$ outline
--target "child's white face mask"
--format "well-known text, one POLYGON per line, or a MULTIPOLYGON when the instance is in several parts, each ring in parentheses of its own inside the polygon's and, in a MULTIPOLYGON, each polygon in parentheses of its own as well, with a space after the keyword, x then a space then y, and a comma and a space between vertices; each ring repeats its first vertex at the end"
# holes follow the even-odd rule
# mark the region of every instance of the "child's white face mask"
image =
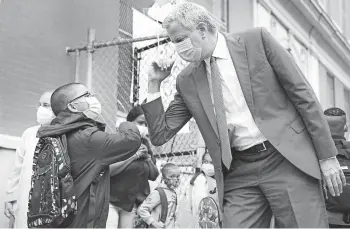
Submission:
POLYGON ((207 163, 202 165, 202 170, 205 174, 207 176, 211 177, 215 175, 215 171, 214 166, 213 164, 209 164, 207 163))
POLYGON ((142 138, 148 138, 149 134, 148 132, 148 128, 144 126, 138 125, 136 125, 138 128, 142 138))

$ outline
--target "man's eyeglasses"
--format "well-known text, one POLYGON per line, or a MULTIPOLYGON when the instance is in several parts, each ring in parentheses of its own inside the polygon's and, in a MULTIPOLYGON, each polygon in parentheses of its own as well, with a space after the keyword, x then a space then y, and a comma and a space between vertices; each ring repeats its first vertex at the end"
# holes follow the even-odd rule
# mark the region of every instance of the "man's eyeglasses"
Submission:
POLYGON ((94 97, 95 95, 93 93, 89 92, 85 92, 85 93, 77 97, 69 102, 70 103, 71 103, 81 98, 86 97, 94 97))

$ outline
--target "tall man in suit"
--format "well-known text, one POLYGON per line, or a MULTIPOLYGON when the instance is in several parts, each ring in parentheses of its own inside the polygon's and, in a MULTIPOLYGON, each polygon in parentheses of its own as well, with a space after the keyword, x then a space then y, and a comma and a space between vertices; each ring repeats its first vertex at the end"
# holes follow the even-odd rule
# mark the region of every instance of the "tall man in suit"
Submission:
POLYGON ((273 213, 277 227, 327 227, 328 225, 320 180, 323 176, 331 193, 339 196, 346 179, 335 156, 337 152, 319 102, 304 76, 291 57, 265 29, 255 28, 242 33, 232 34, 219 33, 209 12, 200 6, 192 3, 184 3, 176 7, 164 21, 163 25, 181 57, 191 63, 178 75, 176 85, 177 93, 165 113, 159 93, 161 82, 170 74, 165 70, 170 63, 166 61, 158 61, 159 68, 150 68, 147 101, 143 106, 148 124, 152 143, 160 146, 170 139, 194 116, 213 161, 220 202, 223 213, 223 227, 268 227, 273 213))

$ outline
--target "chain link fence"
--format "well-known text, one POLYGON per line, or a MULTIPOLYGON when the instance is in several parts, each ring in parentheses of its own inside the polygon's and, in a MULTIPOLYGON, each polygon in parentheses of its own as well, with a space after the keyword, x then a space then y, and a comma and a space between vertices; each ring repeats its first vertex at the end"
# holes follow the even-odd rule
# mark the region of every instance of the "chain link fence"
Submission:
MULTIPOLYGON (((147 91, 147 73, 150 66, 154 60, 164 55, 174 59, 175 63, 172 69, 171 74, 162 84, 161 93, 164 106, 166 109, 173 98, 176 91, 175 85, 177 75, 187 64, 178 57, 172 43, 170 43, 168 38, 163 38, 158 34, 151 36, 135 38, 131 38, 121 32, 119 39, 115 39, 109 42, 98 42, 92 39, 87 46, 78 48, 67 49, 67 53, 76 53, 78 59, 85 55, 77 55, 80 52, 88 52, 87 58, 91 57, 91 64, 87 60, 87 77, 93 78, 85 80, 102 103, 102 119, 107 125, 107 130, 112 133, 116 128, 116 117, 118 112, 125 115, 134 106, 143 102, 146 97, 147 91)), ((177 164, 181 169, 181 185, 177 191, 179 207, 178 208, 179 216, 178 220, 181 227, 188 227, 191 220, 190 215, 190 207, 187 196, 189 185, 197 164, 196 148, 198 136, 198 128, 194 120, 190 120, 188 124, 176 135, 168 142, 162 146, 157 147, 153 146, 153 151, 157 160, 157 165, 160 169, 164 163, 171 162, 177 164)), ((77 78, 84 82, 80 76, 75 78, 77 78)), ((160 178, 156 181, 160 182, 160 178)))
POLYGON ((102 121, 107 124, 106 128, 108 132, 112 133, 115 132, 115 116, 116 112, 119 108, 119 103, 117 103, 118 93, 119 88, 116 80, 116 76, 119 70, 118 63, 118 47, 113 47, 113 46, 106 49, 96 49, 92 56, 92 74, 93 78, 91 87, 93 92, 94 92, 101 103, 102 107, 102 121))
MULTIPOLYGON (((133 106, 140 104, 145 100, 147 94, 148 80, 147 72, 152 63, 157 59, 166 58, 174 61, 170 76, 162 83, 161 96, 164 107, 168 107, 176 92, 176 78, 180 71, 186 67, 187 63, 176 54, 174 46, 168 37, 162 35, 161 24, 145 15, 143 9, 138 9, 135 0, 120 0, 120 17, 117 38, 107 42, 99 42, 95 40, 94 31, 90 30, 87 45, 83 47, 69 48, 65 51, 76 56, 76 81, 85 83, 96 93, 102 104, 102 119, 107 125, 107 131, 114 132, 120 117, 124 118, 133 106), (82 63, 83 70, 80 66, 80 59, 84 62, 87 57, 86 66, 82 63), (86 73, 86 79, 80 75, 86 73)), ((176 163, 181 169, 181 185, 177 191, 178 197, 178 221, 180 227, 195 227, 195 220, 190 212, 190 204, 187 197, 190 181, 194 174, 199 156, 196 152, 198 140, 203 144, 196 122, 192 119, 183 129, 164 145, 158 147, 152 146, 159 170, 167 162, 176 163)), ((159 184, 161 178, 156 179, 159 184)))

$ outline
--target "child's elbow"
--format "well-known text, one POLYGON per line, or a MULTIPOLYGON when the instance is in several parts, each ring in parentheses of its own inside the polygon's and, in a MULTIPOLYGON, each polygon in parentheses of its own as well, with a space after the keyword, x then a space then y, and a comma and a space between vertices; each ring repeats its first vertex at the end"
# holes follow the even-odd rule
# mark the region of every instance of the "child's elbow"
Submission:
POLYGON ((156 181, 160 173, 157 171, 152 174, 150 174, 149 179, 149 180, 154 181, 156 181))

